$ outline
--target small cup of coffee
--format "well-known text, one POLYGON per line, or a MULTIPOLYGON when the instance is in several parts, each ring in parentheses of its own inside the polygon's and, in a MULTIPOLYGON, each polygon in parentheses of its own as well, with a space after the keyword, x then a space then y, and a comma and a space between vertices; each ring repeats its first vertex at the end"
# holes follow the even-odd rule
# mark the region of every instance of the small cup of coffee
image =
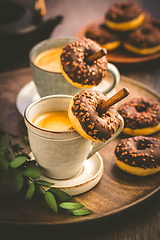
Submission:
MULTIPOLYGON (((62 52, 62 48, 68 44, 76 41, 78 38, 70 37, 54 38, 45 40, 35 45, 31 50, 29 54, 31 70, 33 79, 40 97, 51 95, 60 94, 75 95, 76 93, 81 91, 81 89, 73 86, 66 80, 61 72, 60 65, 60 56, 62 52)), ((115 86, 119 82, 120 76, 118 69, 112 64, 108 63, 108 70, 112 75, 112 83, 106 81, 107 85, 106 86, 105 93, 110 92, 115 86)))
POLYGON ((38 99, 37 101, 33 102, 26 108, 24 116, 25 123, 27 127, 29 140, 30 144, 31 150, 37 162, 41 166, 44 175, 50 178, 59 179, 66 179, 71 178, 77 175, 81 170, 86 159, 90 157, 111 141, 120 134, 123 128, 123 120, 119 114, 120 124, 118 129, 114 135, 109 139, 105 142, 96 142, 92 143, 92 141, 84 138, 77 132, 73 129, 68 117, 68 108, 70 101, 72 97, 68 95, 51 95, 38 99))

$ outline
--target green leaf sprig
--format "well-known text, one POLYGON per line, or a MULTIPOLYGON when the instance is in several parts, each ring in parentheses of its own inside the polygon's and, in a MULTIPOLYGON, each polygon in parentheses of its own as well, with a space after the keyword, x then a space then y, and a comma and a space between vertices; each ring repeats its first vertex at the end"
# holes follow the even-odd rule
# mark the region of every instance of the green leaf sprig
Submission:
MULTIPOLYGON (((3 170, 9 171, 10 175, 13 177, 12 188, 15 193, 19 192, 23 187, 25 182, 30 183, 26 193, 26 200, 31 200, 33 196, 36 189, 40 189, 38 191, 44 194, 44 198, 46 202, 52 210, 56 213, 58 212, 59 208, 67 210, 76 216, 83 216, 87 215, 92 214, 91 210, 87 209, 81 204, 77 202, 71 202, 71 196, 65 192, 61 190, 52 187, 55 184, 45 181, 36 179, 43 173, 41 169, 35 160, 31 160, 29 155, 24 152, 25 145, 17 143, 12 145, 11 138, 18 138, 17 135, 10 134, 0 129, 0 168, 5 169, 3 170)), ((25 136, 23 139, 23 143, 26 145, 29 143, 28 138, 25 136)))

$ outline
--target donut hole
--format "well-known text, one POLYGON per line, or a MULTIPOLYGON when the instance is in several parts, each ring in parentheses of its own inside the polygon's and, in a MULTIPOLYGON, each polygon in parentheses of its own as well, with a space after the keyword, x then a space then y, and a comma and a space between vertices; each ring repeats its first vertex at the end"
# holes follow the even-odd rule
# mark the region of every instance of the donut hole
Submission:
POLYGON ((120 6, 120 8, 123 12, 124 11, 128 9, 128 4, 124 3, 123 2, 120 6))
POLYGON ((142 29, 142 34, 147 35, 148 35, 152 32, 151 28, 146 27, 142 29))
POLYGON ((98 107, 97 105, 96 112, 97 112, 99 117, 101 118, 105 117, 103 118, 107 117, 111 117, 111 116, 110 112, 107 111, 103 113, 104 112, 99 112, 98 107))
POLYGON ((91 62, 86 59, 94 53, 90 54, 92 53, 85 53, 84 56, 84 60, 83 60, 88 66, 92 66, 94 64, 94 60, 93 62, 91 62))
POLYGON ((146 112, 147 108, 144 104, 137 104, 139 105, 135 106, 136 111, 139 112, 146 112))

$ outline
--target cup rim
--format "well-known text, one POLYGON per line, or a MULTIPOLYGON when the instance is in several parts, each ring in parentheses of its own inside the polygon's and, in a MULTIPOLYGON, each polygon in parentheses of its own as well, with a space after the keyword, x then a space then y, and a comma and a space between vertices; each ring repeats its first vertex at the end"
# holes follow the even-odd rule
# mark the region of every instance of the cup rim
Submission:
POLYGON ((59 97, 60 98, 64 97, 65 98, 70 98, 70 99, 74 96, 68 95, 51 95, 43 97, 42 97, 34 101, 27 106, 24 112, 24 119, 29 125, 38 130, 46 133, 57 134, 67 134, 72 133, 77 131, 74 128, 70 130, 62 131, 57 131, 49 130, 42 128, 39 127, 32 123, 32 122, 28 117, 27 115, 32 107, 36 104, 40 102, 44 101, 51 98, 55 98, 59 97))
POLYGON ((58 74, 63 74, 60 72, 55 72, 43 69, 34 64, 33 60, 31 58, 32 53, 34 50, 36 48, 40 46, 46 42, 51 42, 55 40, 71 39, 72 38, 73 40, 73 37, 76 41, 76 39, 79 40, 80 38, 72 36, 63 36, 61 37, 56 37, 48 39, 43 40, 34 45, 31 49, 29 53, 29 60, 32 65, 38 69, 44 72, 58 74))
MULTIPOLYGON (((56 97, 63 98, 68 98, 72 99, 74 97, 70 95, 66 95, 60 94, 62 95, 51 95, 43 97, 40 98, 34 101, 27 106, 24 112, 24 118, 25 122, 27 122, 30 126, 39 131, 45 133, 52 134, 56 134, 58 135, 63 134, 67 134, 76 133, 80 136, 81 136, 74 128, 70 130, 62 131, 56 131, 44 129, 37 126, 32 123, 28 117, 27 114, 32 107, 38 102, 40 102, 50 98, 58 98, 56 97)), ((118 112, 118 117, 121 123, 120 123, 118 128, 117 130, 111 138, 115 135, 119 135, 122 130, 124 126, 124 121, 121 115, 118 112)), ((107 142, 109 140, 108 138, 107 142)))

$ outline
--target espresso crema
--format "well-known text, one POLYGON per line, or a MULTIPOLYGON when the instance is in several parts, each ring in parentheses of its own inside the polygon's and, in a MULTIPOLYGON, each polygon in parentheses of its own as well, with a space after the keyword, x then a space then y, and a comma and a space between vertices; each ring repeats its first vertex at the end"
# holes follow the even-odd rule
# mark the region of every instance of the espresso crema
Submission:
POLYGON ((42 114, 37 117, 33 120, 33 124, 39 127, 47 130, 56 131, 65 131, 73 129, 73 128, 70 121, 68 117, 68 112, 64 111, 64 112, 59 111, 55 112, 57 111, 53 112, 50 112, 42 114))
POLYGON ((37 55, 37 56, 34 60, 34 64, 40 68, 44 70, 52 72, 61 73, 60 62, 60 56, 62 52, 62 48, 54 48, 52 49, 51 49, 44 51, 37 55))

